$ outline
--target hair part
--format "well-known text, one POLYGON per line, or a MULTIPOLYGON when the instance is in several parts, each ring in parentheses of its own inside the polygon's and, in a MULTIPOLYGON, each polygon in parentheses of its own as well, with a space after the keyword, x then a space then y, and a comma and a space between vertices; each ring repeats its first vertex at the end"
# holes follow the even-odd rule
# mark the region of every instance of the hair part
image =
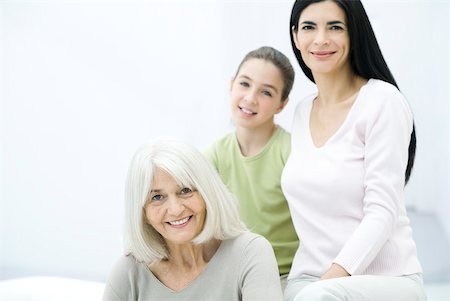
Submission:
MULTIPOLYGON (((383 56, 371 24, 363 5, 360 0, 332 0, 345 12, 350 43, 350 51, 349 56, 351 67, 354 73, 368 80, 371 78, 382 80, 391 84, 399 88, 383 56)), ((329 0, 296 0, 292 8, 289 29, 292 48, 299 64, 304 73, 311 81, 315 83, 313 75, 310 68, 305 63, 300 52, 296 47, 294 40, 293 33, 298 31, 298 24, 300 16, 304 9, 310 5, 329 0)), ((413 126, 408 149, 408 161, 405 173, 405 185, 408 183, 414 163, 415 156, 416 142, 415 127, 413 122, 413 126)))
POLYGON ((192 242, 199 245, 214 239, 223 240, 235 237, 248 230, 240 220, 238 209, 238 202, 229 191, 212 165, 197 149, 190 145, 178 141, 167 139, 159 139, 140 147, 133 157, 129 169, 125 189, 124 247, 125 253, 130 253, 139 261, 148 263, 169 258, 169 253, 164 238, 147 221, 144 209, 148 198, 156 169, 163 170, 173 177, 181 187, 185 186, 197 190, 205 202, 206 210, 206 215, 203 229, 192 242))
POLYGON ((260 59, 265 61, 270 62, 278 69, 281 75, 283 82, 283 89, 281 95, 281 101, 285 101, 288 97, 292 89, 295 77, 295 72, 289 60, 283 53, 272 47, 268 46, 263 46, 259 48, 251 51, 243 58, 243 59, 239 65, 235 75, 236 78, 243 64, 249 60, 254 59, 260 59))

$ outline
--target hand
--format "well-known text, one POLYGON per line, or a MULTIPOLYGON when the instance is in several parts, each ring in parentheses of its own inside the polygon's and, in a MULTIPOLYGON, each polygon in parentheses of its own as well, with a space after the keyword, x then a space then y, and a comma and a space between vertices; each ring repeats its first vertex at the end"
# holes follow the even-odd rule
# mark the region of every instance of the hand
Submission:
POLYGON ((321 278, 321 280, 336 278, 341 277, 346 277, 351 275, 341 266, 335 263, 334 262, 331 266, 325 273, 321 278))

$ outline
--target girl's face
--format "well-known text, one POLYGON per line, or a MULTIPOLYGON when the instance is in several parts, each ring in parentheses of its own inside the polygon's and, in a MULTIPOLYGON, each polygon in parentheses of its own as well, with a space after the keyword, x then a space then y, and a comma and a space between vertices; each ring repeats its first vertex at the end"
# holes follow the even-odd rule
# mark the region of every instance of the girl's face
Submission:
POLYGON ((145 215, 148 223, 158 232, 162 235, 169 247, 174 244, 179 244, 190 243, 203 229, 204 223, 206 216, 206 208, 204 200, 198 192, 186 187, 179 187, 177 183, 173 177, 163 170, 157 169, 155 173, 147 203, 144 208, 145 215))
POLYGON ((342 71, 347 71, 351 69, 349 60, 350 44, 345 12, 333 1, 328 0, 312 4, 305 8, 300 15, 298 23, 298 32, 292 31, 293 36, 296 47, 300 52, 303 60, 315 75, 322 74, 329 74, 338 73, 342 71))
POLYGON ((252 58, 243 63, 238 73, 231 83, 231 110, 235 124, 242 127, 255 129, 269 125, 273 127, 273 116, 282 110, 288 100, 282 101, 281 97, 284 84, 280 71, 274 64, 267 60, 252 58))

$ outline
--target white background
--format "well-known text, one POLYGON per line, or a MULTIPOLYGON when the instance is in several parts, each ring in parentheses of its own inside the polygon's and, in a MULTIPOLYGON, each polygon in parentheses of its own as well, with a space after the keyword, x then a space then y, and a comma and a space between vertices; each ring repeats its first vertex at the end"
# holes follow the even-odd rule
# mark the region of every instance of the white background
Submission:
MULTIPOLYGON (((292 52, 289 39, 289 19, 293 1, 166 1, 0 1, 0 279, 18 276, 45 275, 63 276, 103 281, 121 251, 121 235, 123 188, 127 167, 132 155, 139 145, 158 136, 172 136, 189 141, 202 149, 210 143, 233 129, 230 121, 228 84, 243 56, 249 51, 263 45, 273 46, 286 54, 295 66, 297 75, 290 103, 277 118, 277 122, 289 130, 296 103, 315 88, 303 75, 292 52)), ((402 91, 409 101, 414 112, 418 139, 416 165, 407 191, 409 207, 420 212, 434 214, 449 234, 450 198, 450 117, 450 1, 371 1, 365 0, 365 5, 384 55, 402 91)))

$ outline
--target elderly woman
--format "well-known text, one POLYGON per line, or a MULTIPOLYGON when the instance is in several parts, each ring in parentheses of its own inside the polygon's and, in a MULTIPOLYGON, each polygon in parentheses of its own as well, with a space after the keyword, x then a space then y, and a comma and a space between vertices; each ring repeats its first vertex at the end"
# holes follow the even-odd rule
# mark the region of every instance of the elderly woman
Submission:
POLYGON ((281 300, 282 296, 276 260, 270 244, 264 237, 249 232, 240 220, 235 200, 221 180, 216 171, 199 151, 187 144, 171 140, 158 140, 151 144, 141 147, 133 157, 129 170, 125 194, 125 205, 124 256, 120 258, 114 267, 106 284, 103 301, 128 300, 281 300))

